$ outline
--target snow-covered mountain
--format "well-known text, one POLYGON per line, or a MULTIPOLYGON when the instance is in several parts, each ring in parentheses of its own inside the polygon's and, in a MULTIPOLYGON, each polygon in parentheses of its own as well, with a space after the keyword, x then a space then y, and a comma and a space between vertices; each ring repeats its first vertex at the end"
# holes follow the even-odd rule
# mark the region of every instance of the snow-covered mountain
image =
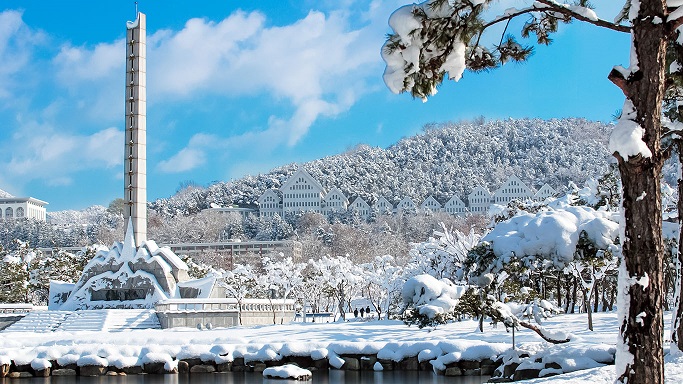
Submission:
POLYGON ((1 189, 0 190, 0 198, 9 198, 14 197, 14 196, 7 192, 1 189))
POLYGON ((99 221, 107 212, 107 208, 99 205, 95 205, 79 211, 73 210, 67 210, 51 212, 48 212, 48 219, 50 223, 54 225, 67 227, 75 223, 94 223, 99 221))
MULTIPOLYGON (((605 172, 610 156, 606 147, 611 125, 574 118, 548 120, 532 119, 511 119, 485 122, 432 124, 425 127, 423 133, 403 139, 386 149, 361 145, 347 152, 302 164, 306 170, 328 190, 335 186, 341 189, 350 199, 358 195, 371 203, 382 195, 395 203, 407 195, 418 202, 431 195, 444 202, 456 194, 464 200, 473 188, 480 185, 495 190, 513 173, 530 186, 537 189, 546 182, 560 191, 571 181, 581 185, 588 177, 597 177, 605 172)), ((259 196, 268 188, 278 188, 297 168, 300 164, 289 164, 255 176, 249 176, 234 181, 217 183, 206 188, 186 188, 170 198, 160 199, 150 203, 151 209, 168 214, 190 214, 209 207, 212 203, 224 206, 232 204, 247 206, 255 204, 259 196)))

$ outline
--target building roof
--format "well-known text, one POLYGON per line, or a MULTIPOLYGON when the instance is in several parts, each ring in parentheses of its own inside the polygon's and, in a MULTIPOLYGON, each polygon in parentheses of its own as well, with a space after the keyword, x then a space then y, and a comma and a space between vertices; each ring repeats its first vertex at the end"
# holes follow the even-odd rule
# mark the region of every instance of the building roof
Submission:
POLYGON ((262 199, 263 199, 269 195, 272 195, 278 199, 278 201, 281 201, 282 198, 281 198, 279 190, 272 189, 268 189, 258 198, 257 202, 262 203, 262 199))
POLYGON ((319 189, 320 191, 325 192, 324 187, 314 178, 301 166, 292 176, 290 176, 280 188, 281 191, 288 187, 295 182, 295 179, 300 176, 302 176, 309 182, 319 189))
POLYGON ((532 194, 534 193, 532 189, 525 183, 515 175, 510 175, 508 178, 494 193, 495 194, 499 193, 501 190, 512 185, 513 181, 518 183, 520 188, 521 187, 526 188, 528 192, 532 194))
POLYGON ((8 198, 0 198, 0 204, 1 204, 23 203, 29 201, 33 203, 37 204, 41 206, 47 205, 50 203, 31 197, 12 197, 8 198))
POLYGON ((370 206, 362 197, 358 196, 350 205, 352 207, 358 203, 362 203, 365 207, 370 208, 370 206))
POLYGON ((465 206, 465 203, 457 195, 453 195, 444 205, 445 206, 450 204, 451 205, 465 206))
POLYGON ((341 195, 343 197, 344 201, 348 203, 350 201, 349 200, 346 196, 339 188, 335 187, 334 187, 325 195, 324 200, 325 200, 329 199, 327 198, 335 194, 341 195))
POLYGON ((428 202, 432 201, 436 203, 439 207, 443 207, 443 205, 437 200, 432 196, 430 195, 422 202, 420 206, 423 208, 427 206, 428 202))

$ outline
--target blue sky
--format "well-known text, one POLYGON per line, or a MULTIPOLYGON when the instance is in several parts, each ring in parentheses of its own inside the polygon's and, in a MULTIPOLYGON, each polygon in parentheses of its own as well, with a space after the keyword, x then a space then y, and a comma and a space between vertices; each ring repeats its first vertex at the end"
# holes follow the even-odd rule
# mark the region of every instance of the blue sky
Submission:
MULTIPOLYGON (((140 0, 139 9, 147 15, 148 65, 148 199, 167 197, 188 181, 203 185, 267 171, 275 166, 333 155, 361 143, 385 147, 404 137, 420 132, 425 123, 462 120, 482 116, 488 119, 581 117, 608 122, 623 103, 623 94, 606 79, 613 65, 628 65, 629 35, 577 23, 562 27, 550 47, 538 47, 528 64, 508 64, 495 71, 479 74, 467 72, 461 81, 444 83, 437 95, 425 103, 405 95, 393 95, 383 84, 380 50, 388 30, 388 16, 406 1, 337 0, 223 1, 140 0)), ((135 1, 81 1, 3 0, 0 13, 0 188, 16 196, 32 196, 49 202, 48 211, 84 208, 96 204, 105 205, 122 194, 125 52, 124 45, 126 21, 135 19, 135 1)), ((595 0, 599 16, 611 20, 620 7, 615 0, 595 0)), ((499 10, 525 4, 525 0, 498 1, 499 10)))

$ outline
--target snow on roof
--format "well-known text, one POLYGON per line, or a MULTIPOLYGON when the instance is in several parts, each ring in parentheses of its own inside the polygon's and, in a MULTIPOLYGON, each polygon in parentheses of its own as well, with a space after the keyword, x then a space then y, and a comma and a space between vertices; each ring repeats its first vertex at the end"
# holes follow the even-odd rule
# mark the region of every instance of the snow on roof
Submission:
POLYGON ((14 197, 14 196, 7 192, 1 189, 0 190, 0 198, 10 198, 14 197))
POLYGON ((324 187, 313 177, 302 167, 299 167, 295 173, 286 180, 280 188, 280 191, 284 190, 294 183, 298 177, 303 177, 307 182, 311 184, 324 194, 325 190, 324 187))
POLYGON ((211 276, 203 278, 189 281, 187 281, 178 283, 178 287, 184 287, 193 288, 198 290, 198 295, 195 297, 199 299, 204 299, 208 298, 211 293, 213 288, 216 283, 216 277, 211 276))
POLYGON ((146 248, 153 259, 162 260, 169 265, 173 274, 178 281, 184 281, 188 279, 187 274, 189 268, 186 263, 179 258, 169 247, 158 247, 156 243, 152 240, 148 240, 143 243, 140 249, 146 248))

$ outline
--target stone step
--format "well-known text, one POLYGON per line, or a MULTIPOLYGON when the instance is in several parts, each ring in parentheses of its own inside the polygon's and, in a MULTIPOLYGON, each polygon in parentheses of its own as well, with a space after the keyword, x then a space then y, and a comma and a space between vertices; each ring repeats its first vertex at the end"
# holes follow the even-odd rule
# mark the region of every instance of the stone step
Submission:
POLYGON ((21 332, 44 333, 55 331, 70 314, 72 312, 62 311, 32 311, 20 320, 6 328, 3 332, 21 332))
POLYGON ((148 309, 106 309, 102 310, 64 311, 33 311, 20 320, 8 327, 2 332, 29 332, 42 333, 60 331, 74 332, 81 331, 121 331, 135 329, 160 329, 161 326, 154 310, 148 309))

